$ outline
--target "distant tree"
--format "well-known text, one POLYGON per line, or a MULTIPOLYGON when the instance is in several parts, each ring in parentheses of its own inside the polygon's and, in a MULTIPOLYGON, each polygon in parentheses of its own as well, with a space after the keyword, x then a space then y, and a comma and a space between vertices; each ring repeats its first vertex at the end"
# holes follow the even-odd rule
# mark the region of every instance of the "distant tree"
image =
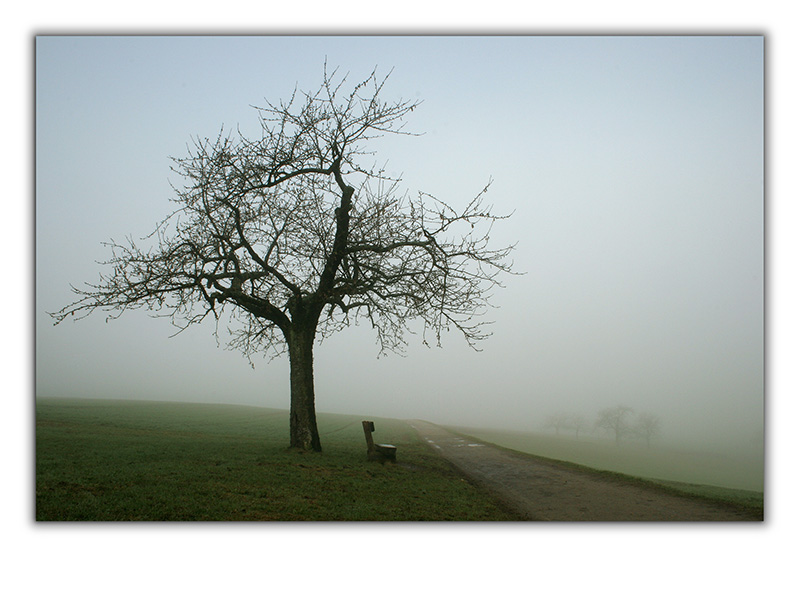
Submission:
POLYGON ((114 319, 128 309, 145 308, 170 318, 182 330, 211 316, 218 326, 224 314, 231 336, 229 346, 240 350, 249 358, 256 353, 288 354, 290 366, 290 447, 321 451, 314 402, 313 355, 314 343, 364 318, 374 329, 382 352, 401 349, 413 323, 420 323, 425 344, 431 335, 439 345, 443 331, 458 330, 472 347, 487 336, 481 318, 488 306, 488 293, 511 268, 507 258, 514 246, 490 249, 489 232, 493 223, 508 216, 497 216, 483 203, 488 185, 460 210, 421 192, 416 199, 396 192, 398 183, 368 159, 367 142, 385 134, 404 134, 405 118, 419 103, 381 100, 386 78, 371 75, 345 92, 346 78, 324 70, 322 85, 315 92, 295 92, 288 101, 259 108, 261 135, 252 140, 239 132, 195 141, 186 158, 172 159, 186 186, 176 189, 177 209, 150 234, 151 248, 142 248, 130 239, 123 245, 110 241, 109 273, 100 275, 99 284, 72 289, 80 298, 52 315, 58 324, 71 315, 81 319, 97 309, 109 311, 114 319))
POLYGON ((614 435, 616 445, 619 445, 621 439, 631 431, 628 421, 628 416, 632 414, 633 410, 629 407, 622 405, 601 410, 598 415, 596 426, 614 435))
POLYGON ((569 427, 570 421, 570 417, 567 413, 561 412, 559 413, 549 415, 545 420, 545 427, 549 429, 554 429, 556 434, 559 435, 561 430, 569 427))
POLYGON ((650 413, 639 413, 634 424, 633 429, 635 433, 646 441, 648 449, 650 447, 651 439, 659 434, 661 429, 661 422, 658 417, 650 413))
POLYGON ((588 423, 587 419, 583 416, 578 414, 571 414, 568 418, 568 425, 570 429, 574 431, 576 439, 578 438, 581 432, 584 432, 588 430, 588 423))

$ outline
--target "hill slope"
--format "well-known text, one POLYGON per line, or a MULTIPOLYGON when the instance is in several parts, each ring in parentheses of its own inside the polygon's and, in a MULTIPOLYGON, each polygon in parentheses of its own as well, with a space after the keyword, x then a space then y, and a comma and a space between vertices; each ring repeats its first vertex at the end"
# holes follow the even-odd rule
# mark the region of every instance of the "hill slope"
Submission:
POLYGON ((288 412, 247 406, 69 399, 36 399, 36 520, 41 521, 68 520, 93 521, 164 521, 319 520, 323 521, 398 520, 507 520, 517 518, 464 479, 451 465, 426 446, 406 423, 398 420, 375 419, 375 441, 395 444, 399 448, 397 465, 368 462, 360 416, 318 415, 324 453, 307 453, 288 450, 288 412))

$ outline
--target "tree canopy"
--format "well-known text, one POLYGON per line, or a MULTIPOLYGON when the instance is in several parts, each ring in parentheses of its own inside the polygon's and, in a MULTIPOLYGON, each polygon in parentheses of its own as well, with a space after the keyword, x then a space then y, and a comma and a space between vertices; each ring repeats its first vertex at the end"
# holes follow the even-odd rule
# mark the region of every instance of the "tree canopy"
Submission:
POLYGON ((312 348, 316 337, 322 338, 365 318, 375 331, 382 352, 401 349, 413 323, 423 323, 423 341, 440 343, 442 333, 453 328, 473 347, 488 335, 483 317, 489 305, 489 292, 512 267, 508 257, 514 246, 490 247, 491 226, 500 219, 485 202, 489 184, 459 210, 427 193, 399 193, 399 180, 390 178, 376 163, 367 146, 372 139, 388 134, 408 135, 405 119, 420 103, 401 100, 387 102, 381 99, 387 79, 374 71, 365 79, 345 90, 347 78, 325 69, 322 84, 313 92, 294 91, 288 100, 257 107, 261 135, 251 138, 238 131, 193 140, 186 157, 172 159, 183 186, 174 186, 177 208, 156 227, 146 247, 130 238, 124 243, 108 242, 111 253, 98 283, 72 288, 79 298, 53 315, 57 324, 69 316, 80 318, 102 308, 114 319, 128 309, 144 308, 169 317, 181 330, 211 317, 219 324, 225 315, 230 333, 228 343, 248 355, 289 353, 292 383, 292 446, 320 450, 313 408, 312 348))

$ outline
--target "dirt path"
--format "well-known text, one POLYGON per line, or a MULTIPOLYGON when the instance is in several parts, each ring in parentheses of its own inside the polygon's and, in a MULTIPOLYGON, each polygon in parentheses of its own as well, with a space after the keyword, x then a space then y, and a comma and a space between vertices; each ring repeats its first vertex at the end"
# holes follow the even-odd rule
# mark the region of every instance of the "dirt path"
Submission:
POLYGON ((699 500, 690 499, 632 483, 622 482, 612 477, 586 472, 540 460, 535 457, 504 450, 465 436, 459 436, 428 422, 412 420, 408 421, 424 439, 474 482, 489 489, 502 501, 526 519, 544 521, 754 521, 752 516, 699 500))

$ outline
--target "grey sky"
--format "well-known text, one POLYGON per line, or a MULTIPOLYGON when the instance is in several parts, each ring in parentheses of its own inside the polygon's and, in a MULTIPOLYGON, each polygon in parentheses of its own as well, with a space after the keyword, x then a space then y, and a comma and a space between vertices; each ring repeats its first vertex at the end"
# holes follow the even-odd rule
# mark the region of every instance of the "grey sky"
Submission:
POLYGON ((423 100, 408 125, 425 136, 388 138, 374 147, 412 193, 422 189, 452 204, 466 203, 492 178, 489 200, 498 212, 514 212, 513 218, 494 229, 497 246, 519 240, 514 266, 526 275, 505 279, 506 288, 495 293, 494 334, 477 354, 455 335, 445 339, 443 348, 426 349, 419 338, 409 337, 406 357, 375 358, 379 349, 366 325, 329 338, 315 351, 318 411, 419 418, 451 424, 538 428, 547 413, 561 409, 593 415, 600 407, 620 403, 661 414, 669 431, 751 438, 762 430, 763 397, 763 38, 755 37, 420 37, 168 38, 40 37, 36 44, 36 380, 38 395, 234 402, 289 408, 287 359, 257 361, 254 371, 241 355, 218 348, 208 326, 173 337, 169 322, 133 312, 106 324, 102 314, 54 328, 46 313, 72 302, 68 284, 96 280, 105 240, 147 235, 170 208, 170 156, 184 156, 190 136, 215 136, 221 126, 253 130, 258 124, 253 106, 319 84, 324 59, 359 79, 377 65, 381 74, 393 69, 386 96, 423 100))

